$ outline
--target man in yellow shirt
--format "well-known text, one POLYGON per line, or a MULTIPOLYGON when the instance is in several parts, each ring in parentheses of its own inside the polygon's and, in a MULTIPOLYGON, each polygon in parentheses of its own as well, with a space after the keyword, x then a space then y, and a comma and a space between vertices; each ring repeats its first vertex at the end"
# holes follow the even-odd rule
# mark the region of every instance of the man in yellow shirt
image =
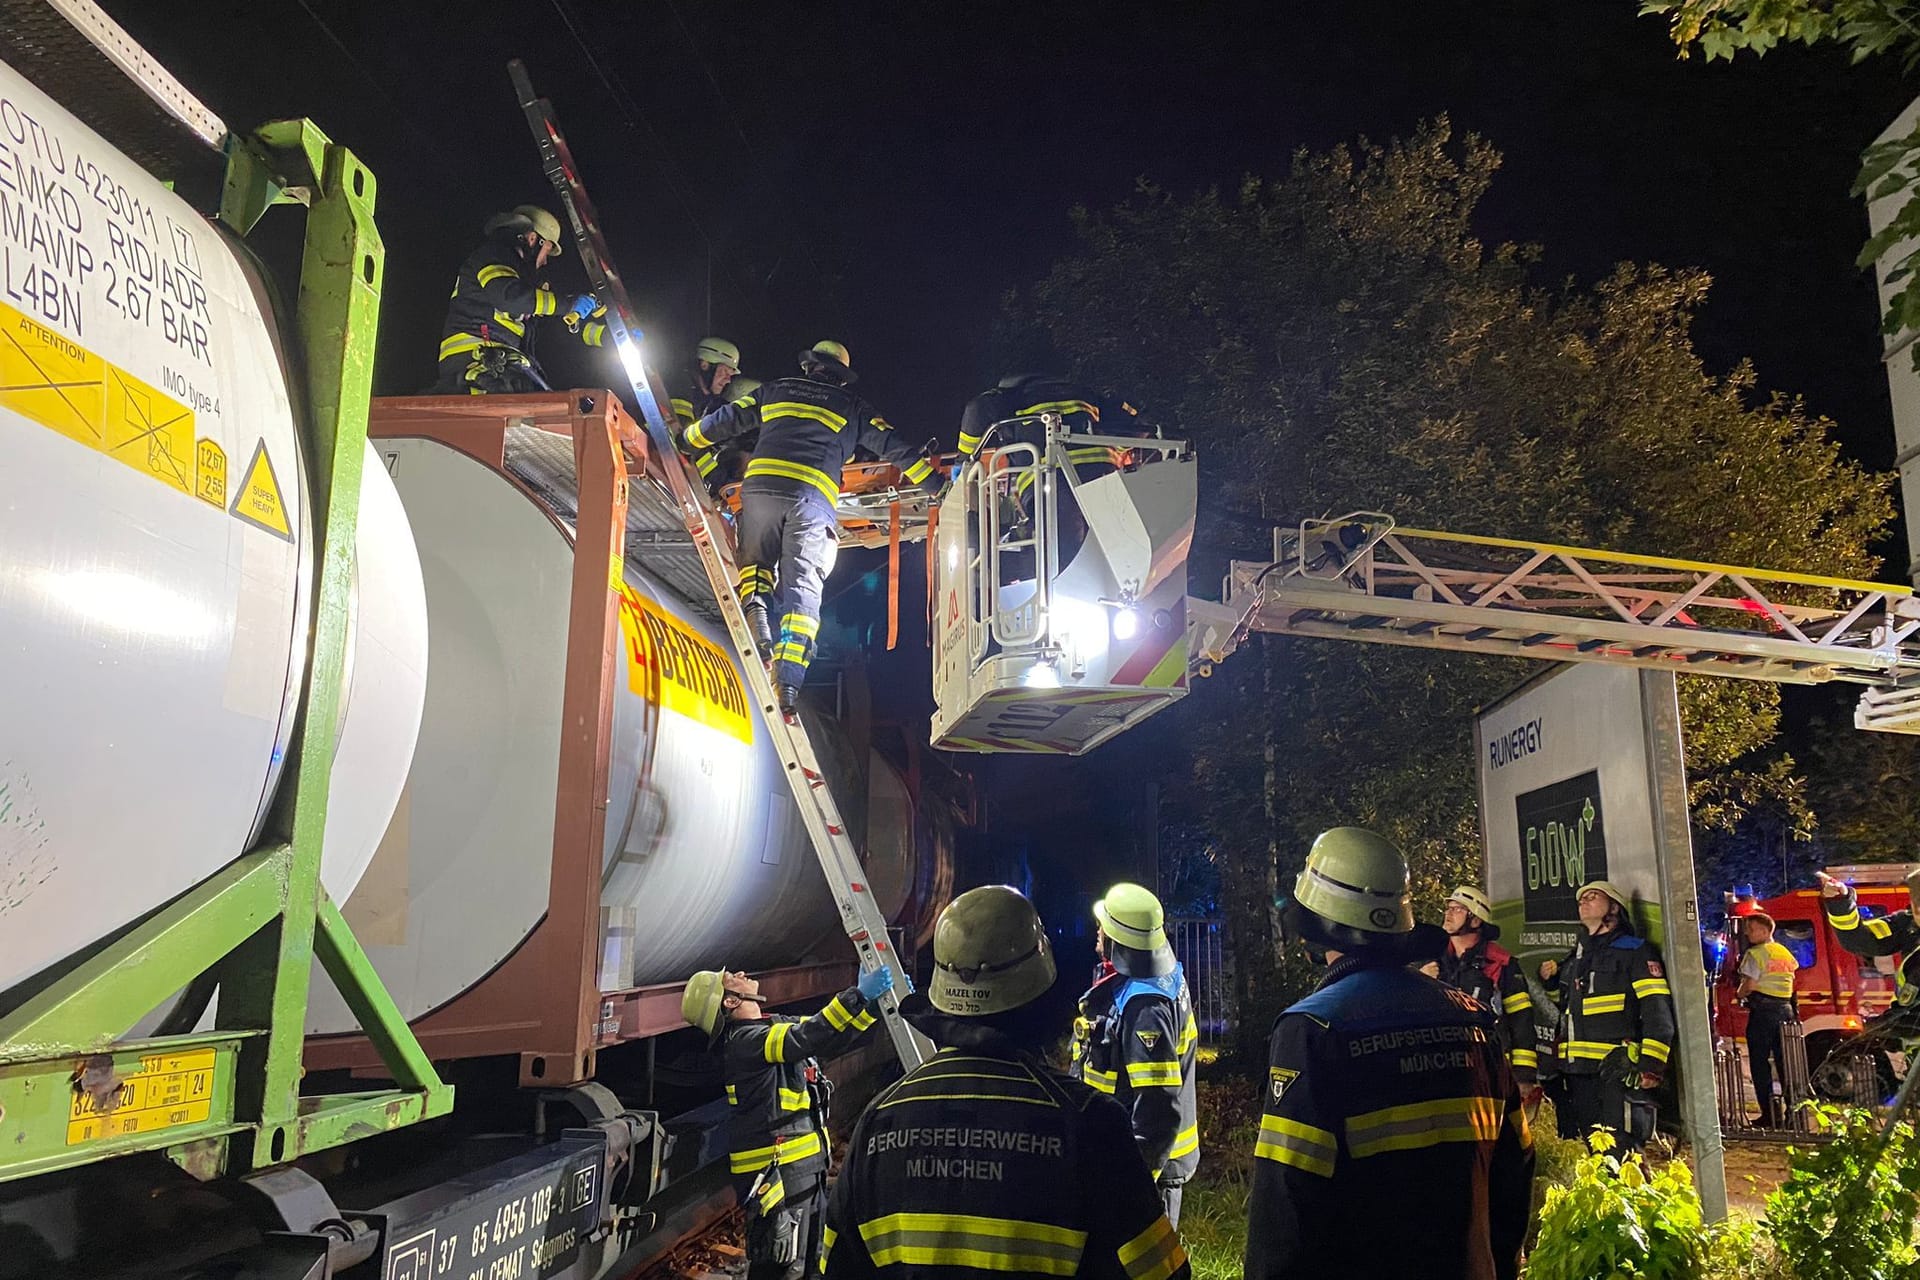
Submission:
POLYGON ((1783 1099, 1777 1107, 1773 1092, 1775 1072, 1778 1068, 1784 1091, 1786 1083, 1782 1045, 1782 1027, 1798 1019, 1793 989, 1799 961, 1787 947, 1773 940, 1775 920, 1764 912, 1756 911, 1741 918, 1747 948, 1740 965, 1737 993, 1748 1009, 1747 1038, 1750 1072, 1761 1112, 1760 1125, 1765 1128, 1784 1128, 1791 1099, 1783 1099))

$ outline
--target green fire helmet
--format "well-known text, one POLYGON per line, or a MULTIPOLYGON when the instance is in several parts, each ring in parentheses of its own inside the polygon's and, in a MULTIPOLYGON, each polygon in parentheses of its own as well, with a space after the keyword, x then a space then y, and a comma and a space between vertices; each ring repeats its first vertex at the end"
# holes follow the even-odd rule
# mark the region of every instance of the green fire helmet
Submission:
POLYGON ((943 911, 937 923, 933 943, 935 969, 927 995, 934 1008, 951 1015, 973 1017, 1006 1012, 1030 1003, 1052 987, 1057 972, 1042 922, 1028 898, 1008 886, 984 886, 962 893, 943 911))
POLYGON ((720 1028, 725 995, 723 971, 700 971, 690 977, 684 989, 681 1004, 683 1018, 690 1024, 706 1033, 710 1040, 717 1034, 720 1028))
POLYGON ((1155 895, 1143 887, 1132 883, 1121 883, 1112 887, 1104 898, 1094 904, 1093 913, 1107 937, 1115 942, 1138 951, 1152 952, 1167 946, 1162 905, 1155 895))
POLYGON ((1610 881, 1602 879, 1590 881, 1582 885, 1575 895, 1576 901, 1590 891, 1599 891, 1616 903, 1624 912, 1629 910, 1631 906, 1630 897, 1622 891, 1610 881))
POLYGON ((1329 923, 1365 934, 1395 935, 1410 933, 1414 926, 1410 898, 1410 876, 1405 858, 1391 840, 1359 827, 1335 827, 1315 838, 1294 888, 1294 898, 1300 907, 1329 923))
POLYGON ((764 384, 759 380, 742 375, 737 375, 729 381, 723 394, 730 401, 737 401, 758 392, 764 384))
POLYGON ((1447 902, 1458 902, 1472 915, 1484 922, 1491 921, 1493 916, 1492 904, 1483 891, 1475 886, 1463 885, 1456 888, 1448 897, 1447 902))
POLYGON ((532 229, 551 245, 550 257, 560 257, 562 252, 562 232, 557 218, 545 208, 535 205, 518 205, 511 212, 528 220, 532 229))
POLYGON ((741 357, 738 345, 724 338, 710 336, 700 340, 695 349, 696 358, 710 365, 725 365, 738 372, 741 364, 741 357))
POLYGON ((838 378, 842 384, 851 385, 856 377, 851 369, 850 353, 844 344, 831 340, 821 340, 800 354, 799 360, 803 372, 821 368, 838 378))

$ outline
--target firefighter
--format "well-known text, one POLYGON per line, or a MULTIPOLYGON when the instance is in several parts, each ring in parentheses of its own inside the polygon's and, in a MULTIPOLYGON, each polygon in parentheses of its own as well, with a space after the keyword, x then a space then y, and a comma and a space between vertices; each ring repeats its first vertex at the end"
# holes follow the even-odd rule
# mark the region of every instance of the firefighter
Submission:
MULTIPOLYGON (((1900 954, 1894 1001, 1884 1017, 1899 1017, 1909 1024, 1920 1022, 1920 957, 1920 924, 1916 924, 1913 910, 1898 911, 1882 917, 1862 915, 1853 888, 1824 872, 1817 872, 1824 909, 1842 947, 1856 956, 1872 959, 1900 954)), ((1910 898, 1920 891, 1920 871, 1908 874, 1906 882, 1910 898)))
POLYGON ((825 1127, 832 1088, 815 1059, 845 1052, 877 1020, 879 997, 893 987, 892 969, 884 967, 864 973, 855 987, 836 995, 819 1013, 799 1019, 765 1013, 757 981, 740 972, 704 971, 691 976, 682 995, 682 1016, 720 1047, 729 1107, 729 1165, 738 1198, 747 1215, 748 1280, 798 1280, 812 1272, 820 1247, 820 1222, 829 1152, 825 1127))
POLYGON ((825 1275, 829 1280, 876 1275, 910 1280, 994 1274, 1098 1277, 1102 1280, 1185 1280, 1191 1269, 1120 1108, 1110 1099, 1053 1071, 1040 1056, 1055 1024, 1036 1004, 1055 981, 1055 963, 1040 918, 1026 898, 1006 886, 986 886, 963 893, 939 916, 934 939, 935 970, 928 992, 903 1002, 903 1012, 940 1050, 875 1099, 852 1136, 827 1214, 825 1275))
MULTIPOLYGON (((741 357, 738 345, 727 339, 711 336, 701 339, 679 377, 670 385, 670 397, 678 431, 682 434, 719 406, 748 393, 748 387, 738 385, 741 357)), ((701 477, 713 490, 736 478, 744 440, 729 441, 731 447, 700 450, 694 456, 701 477)))
POLYGON ((589 294, 578 295, 565 308, 541 277, 548 261, 561 255, 559 222, 550 212, 535 205, 522 205, 488 219, 484 227, 485 238, 460 267, 443 329, 435 394, 512 393, 545 390, 548 386, 533 356, 532 319, 557 315, 591 348, 605 343, 605 307, 589 294))
POLYGON ((1533 1152, 1523 1105, 1499 1046, 1494 1014, 1461 993, 1412 970, 1408 963, 1432 952, 1437 929, 1412 922, 1407 863, 1393 843, 1365 829, 1338 826, 1317 837, 1281 915, 1284 930, 1327 958, 1328 967, 1313 993, 1284 1012, 1274 1024, 1251 1192, 1244 1274, 1251 1280, 1452 1278, 1482 1280, 1517 1276, 1530 1205, 1533 1152))
POLYGON ((1781 1030, 1798 1017, 1794 997, 1798 960, 1788 948, 1773 940, 1776 924, 1770 915, 1756 908, 1742 916, 1741 927, 1748 947, 1739 965, 1736 997, 1744 1003, 1748 1013, 1746 1034, 1750 1073, 1760 1109, 1760 1128, 1784 1127, 1787 1107, 1776 1108, 1773 1088, 1776 1065, 1784 1092, 1787 1086, 1781 1030))
POLYGON ((1511 953, 1499 945, 1500 927, 1491 920, 1491 903, 1478 887, 1462 885, 1448 897, 1442 923, 1449 942, 1438 964, 1437 978, 1473 997, 1496 1015, 1501 1039, 1515 1081, 1523 1094, 1531 1095, 1538 1086, 1538 1061, 1532 1000, 1526 979, 1511 953))
MULTIPOLYGON (((1069 431, 1090 432, 1101 430, 1101 398, 1069 380, 1046 374, 1008 374, 994 387, 970 399, 963 411, 957 447, 963 459, 970 459, 982 449, 1025 443, 1043 450, 1046 438, 1038 416, 1045 413, 1058 413, 1069 431)), ((1116 469, 1116 452, 1107 446, 1077 445, 1067 449, 1078 481, 1085 483, 1116 469)), ((1066 565, 1085 540, 1085 522, 1067 491, 1061 491, 1068 500, 1057 507, 1060 530, 1059 564, 1066 565)), ((1025 537, 1033 513, 1028 500, 1034 477, 1030 472, 1016 477, 1002 518, 1018 537, 1025 537)), ((1010 460, 1014 467, 1030 464, 1023 455, 1010 460)), ((1135 413, 1130 405, 1120 406, 1126 416, 1135 413)))
POLYGON ((1136 1143, 1158 1186, 1168 1219, 1177 1227, 1183 1186, 1198 1168, 1200 1146, 1196 1093, 1197 1024, 1184 972, 1166 939, 1163 906, 1151 892, 1135 884, 1118 884, 1094 908, 1104 969, 1082 998, 1071 1050, 1072 1075, 1113 1098, 1129 1113, 1136 1143))
POLYGON ((1652 1134, 1656 1112, 1652 1094, 1664 1076, 1677 1029, 1672 994, 1657 947, 1636 935, 1625 895, 1609 881, 1595 880, 1578 890, 1577 909, 1587 933, 1562 961, 1543 961, 1538 974, 1549 991, 1556 992, 1561 1012, 1555 1046, 1557 1081, 1555 1101, 1561 1137, 1583 1137, 1596 1126, 1612 1131, 1620 1150, 1638 1150, 1652 1134))
POLYGON ((933 463, 899 438, 873 407, 849 389, 855 378, 845 346, 824 340, 800 355, 801 376, 776 379, 755 394, 718 407, 682 435, 682 448, 706 451, 757 427, 761 434, 741 487, 739 593, 756 642, 770 658, 781 711, 795 712, 818 630, 822 586, 838 551, 835 507, 843 467, 861 447, 900 467, 908 483, 924 486, 933 473, 933 463), (777 583, 782 609, 778 643, 774 644, 769 611, 777 583))

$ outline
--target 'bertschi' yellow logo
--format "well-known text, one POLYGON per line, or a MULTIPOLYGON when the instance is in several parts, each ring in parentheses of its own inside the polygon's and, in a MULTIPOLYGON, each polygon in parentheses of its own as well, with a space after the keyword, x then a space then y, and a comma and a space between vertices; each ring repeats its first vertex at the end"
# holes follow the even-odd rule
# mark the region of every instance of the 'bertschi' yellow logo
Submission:
POLYGON ((740 674, 732 659, 695 632, 623 583, 621 587, 620 619, 626 653, 629 688, 656 705, 719 730, 744 742, 752 742, 752 728, 740 674))

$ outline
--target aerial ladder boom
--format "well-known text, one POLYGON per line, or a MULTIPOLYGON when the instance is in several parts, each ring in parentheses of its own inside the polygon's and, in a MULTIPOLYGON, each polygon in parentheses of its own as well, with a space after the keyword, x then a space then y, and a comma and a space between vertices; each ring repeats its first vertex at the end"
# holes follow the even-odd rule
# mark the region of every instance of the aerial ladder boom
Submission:
POLYGON ((1910 587, 1400 527, 1384 513, 1358 512, 1275 530, 1272 560, 1231 563, 1219 602, 1188 601, 1195 674, 1205 675, 1253 631, 1562 661, 1584 661, 1787 683, 1849 682, 1866 686, 1854 713, 1856 728, 1920 734, 1920 601, 1910 587))
POLYGON ((629 294, 608 252, 597 217, 550 104, 535 94, 524 65, 515 59, 508 69, 541 155, 543 166, 564 208, 589 281, 607 311, 608 332, 646 426, 646 440, 631 442, 636 451, 650 450, 657 464, 647 474, 663 478, 700 559, 744 678, 759 706, 845 929, 856 950, 863 972, 889 966, 894 974, 894 989, 880 999, 883 1018, 899 1059, 908 1070, 925 1060, 932 1046, 900 1017, 899 998, 910 990, 909 974, 889 941, 886 920, 872 894, 857 853, 802 722, 780 712, 770 675, 752 640, 736 591, 738 575, 722 519, 707 500, 705 488, 674 443, 671 402, 657 375, 645 366, 629 294))

